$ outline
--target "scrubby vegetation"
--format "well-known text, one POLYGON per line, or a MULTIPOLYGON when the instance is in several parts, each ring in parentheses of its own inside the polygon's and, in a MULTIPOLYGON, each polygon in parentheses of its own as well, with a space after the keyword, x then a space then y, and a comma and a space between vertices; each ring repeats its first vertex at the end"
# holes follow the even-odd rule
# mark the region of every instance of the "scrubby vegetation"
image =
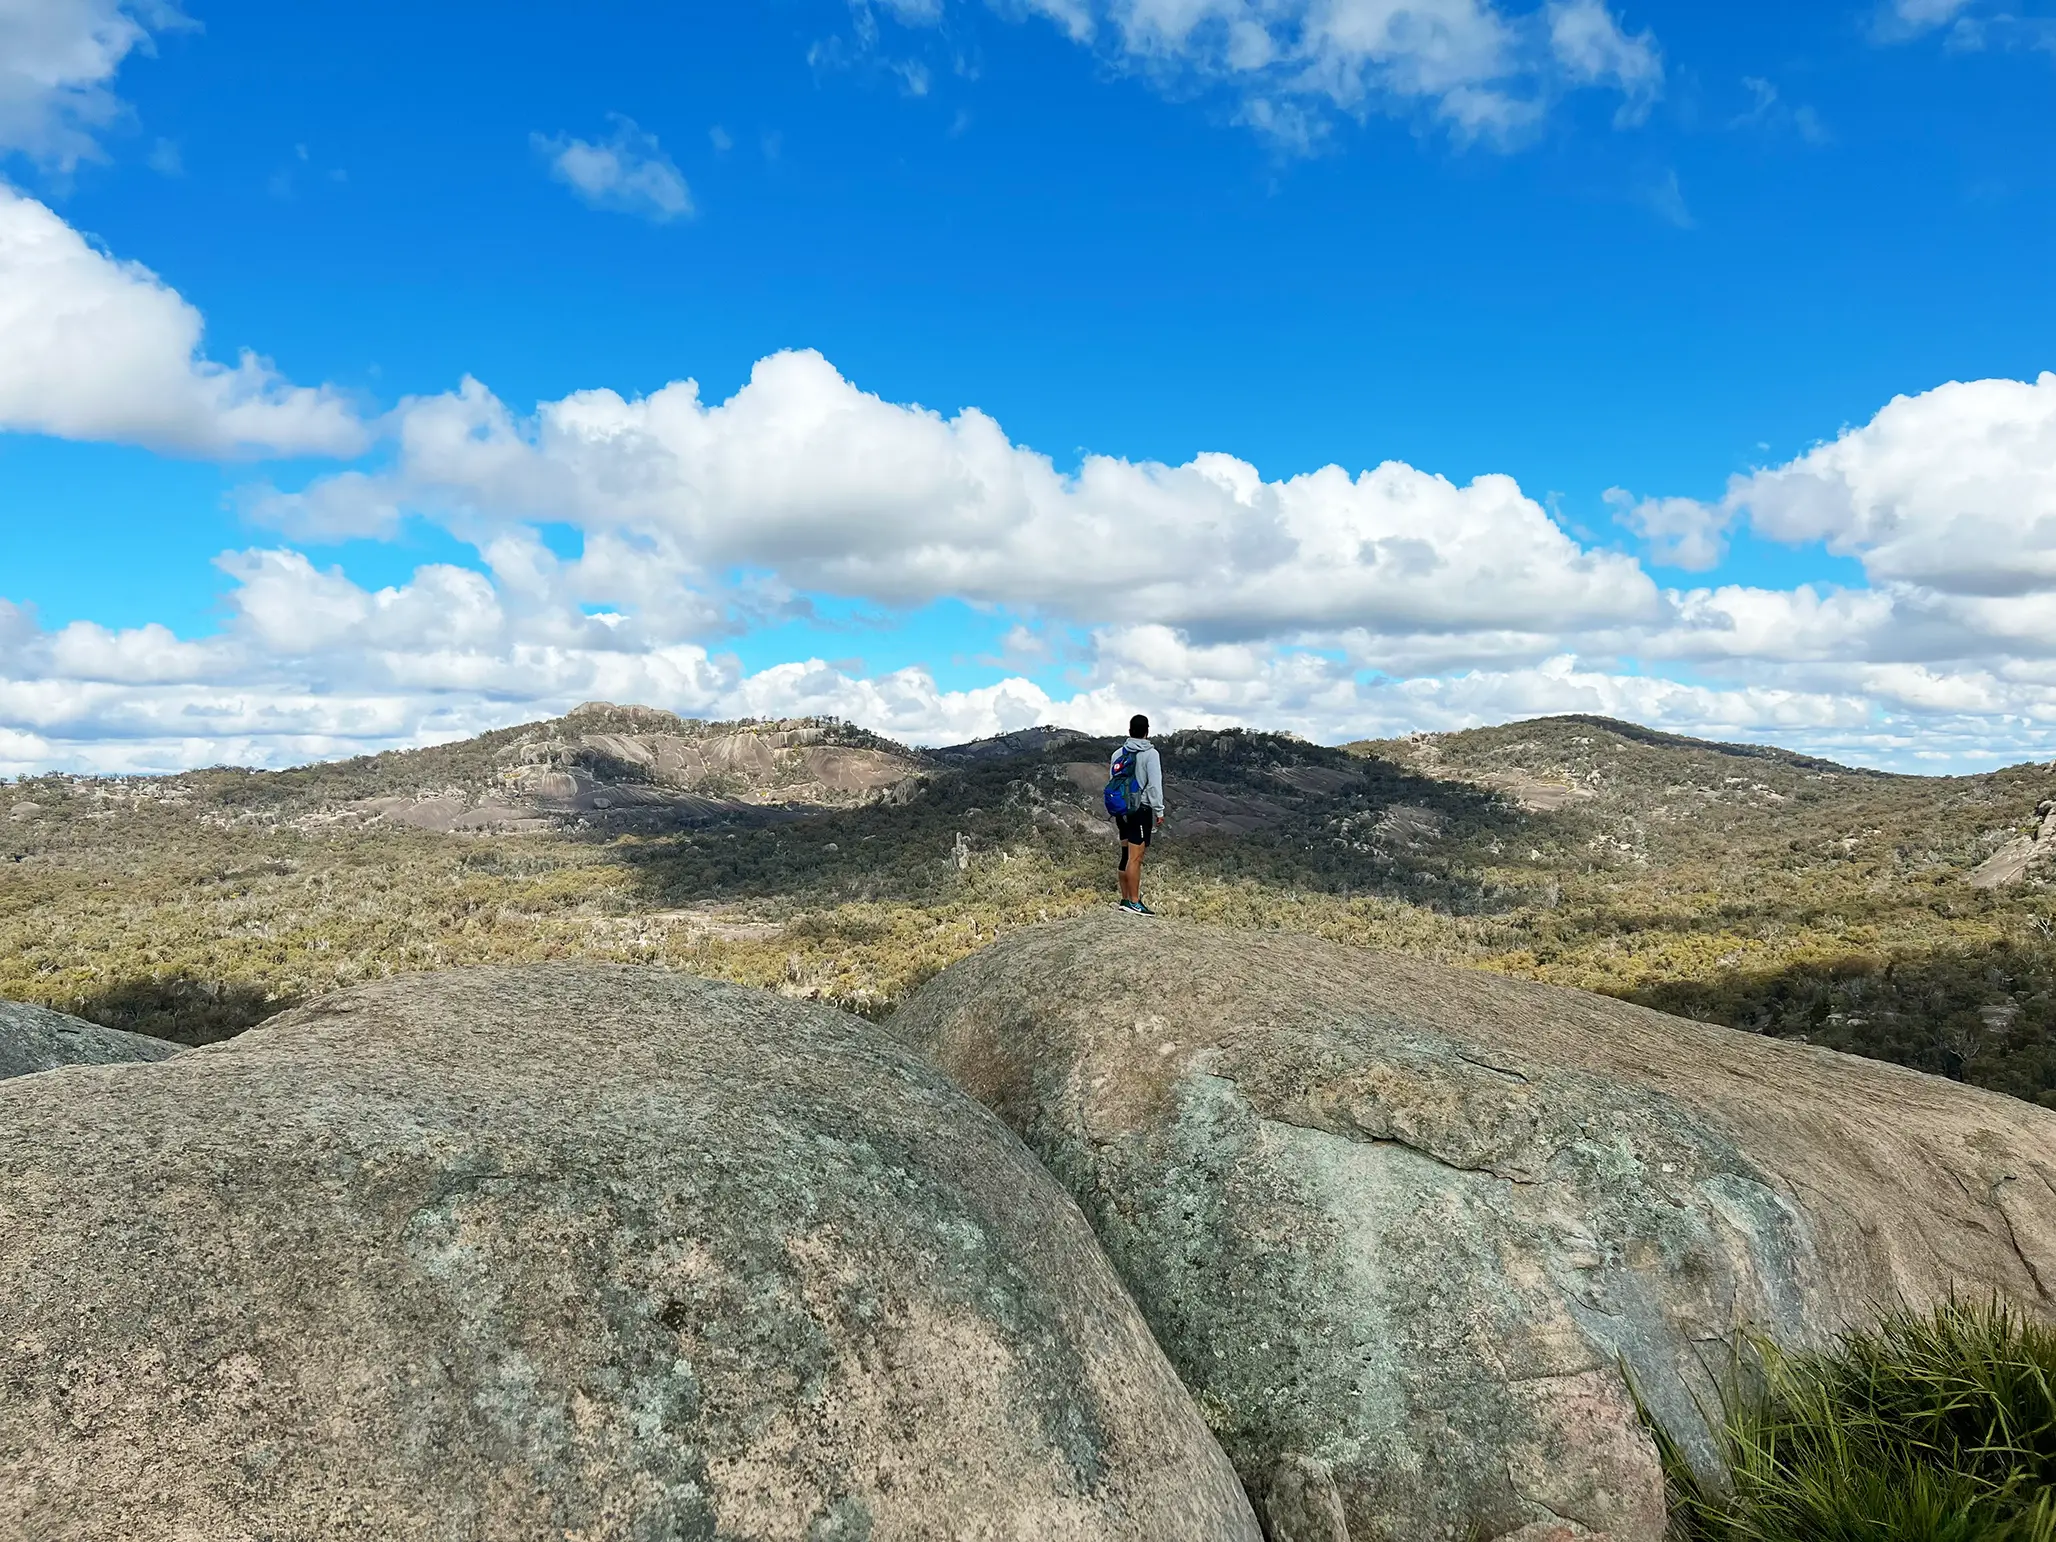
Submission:
MULTIPOLYGON (((161 780, 41 778, 0 791, 0 812, 26 802, 36 812, 0 822, 0 993, 191 1042, 231 1033, 302 997, 384 973, 485 961, 588 957, 657 962, 883 1013, 931 973, 1007 928, 1107 902, 1114 847, 1093 806, 1108 742, 1054 732, 1017 736, 970 753, 918 754, 841 724, 810 725, 826 744, 905 758, 909 780, 832 806, 784 804, 778 770, 714 813, 621 808, 552 817, 521 833, 436 834, 362 812, 366 800, 434 793, 484 797, 524 745, 563 733, 557 723, 500 731, 463 744, 277 773, 210 771, 161 780)), ((1596 719, 1565 718, 1336 750, 1261 732, 1189 732, 1162 740, 1174 811, 1149 863, 1148 894, 1159 910, 1238 926, 1297 929, 1606 992, 1696 1017, 1883 1057, 2056 1106, 2056 898, 2039 873, 2006 890, 1973 888, 1967 876, 1995 848, 2028 828, 2056 773, 2037 765, 1966 778, 1886 777, 1764 748, 1709 745, 1596 719)), ((618 708, 619 721, 583 716, 580 732, 746 732, 618 708)))
POLYGON ((1713 745, 1598 719, 1563 718, 1362 748, 1423 771, 1459 776, 1556 808, 1534 822, 1556 832, 1569 861, 1542 853, 1562 883, 1554 901, 1521 919, 1526 945, 1491 959, 1493 968, 1618 995, 1672 1012, 1884 1058, 2056 1106, 2056 899, 2042 874, 2000 891, 1972 887, 1968 875, 2000 845, 2034 827, 2036 803, 2056 791, 2056 771, 2037 764, 1961 778, 1917 778, 1862 771, 1762 747, 1713 745))
POLYGON ((1652 1424, 1669 1480, 1673 1535, 1690 1542, 2056 1542, 2056 1331, 1997 1305, 1950 1304, 1925 1315, 1902 1311, 1824 1354, 1792 1354, 1760 1339, 1749 1344, 1710 1421, 1722 1469, 1711 1477, 1695 1473, 1672 1433, 1652 1424))
MULTIPOLYGON (((11 789, 41 813, 0 827, 0 995, 37 1001, 114 1025, 197 1043, 231 1034, 308 995, 391 973, 473 963, 580 957, 664 964, 883 1013, 928 976, 1004 929, 1104 902, 1111 848, 1063 757, 1104 757, 1098 744, 935 767, 921 781, 864 806, 730 818, 654 833, 576 820, 548 833, 459 837, 333 817, 339 800, 314 795, 316 769, 280 774, 281 802, 252 795, 273 780, 264 774, 208 772, 163 781, 44 778, 11 789)), ((1417 888, 1442 897, 1442 908, 1348 884, 1349 868, 1296 835, 1192 833, 1175 861, 1158 864, 1154 892, 1169 909, 1236 925, 1289 925, 1451 958, 1481 958, 1489 929, 1464 916, 1479 900, 1460 878, 1423 869, 1417 888)), ((341 767, 350 795, 386 796, 406 785, 386 765, 341 767)), ((418 784, 427 791, 463 782, 458 753, 431 752, 418 784)), ((1231 742, 1222 762, 1229 786, 1238 774, 1249 747, 1231 742)), ((1306 749, 1366 780, 1348 756, 1306 749)), ((1378 772, 1366 785, 1412 781, 1400 772, 1378 772)))

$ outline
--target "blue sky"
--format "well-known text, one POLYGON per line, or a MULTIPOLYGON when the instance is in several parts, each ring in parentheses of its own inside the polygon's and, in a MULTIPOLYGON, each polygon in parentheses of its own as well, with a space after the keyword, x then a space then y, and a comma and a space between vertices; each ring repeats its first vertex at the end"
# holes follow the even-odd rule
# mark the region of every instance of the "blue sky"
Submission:
POLYGON ((775 0, 752 7, 288 5, 23 0, 0 44, 0 771, 278 762, 443 737, 617 693, 694 713, 835 711, 925 741, 1058 719, 1105 727, 1142 705, 1170 724, 1240 721, 1337 739, 1578 709, 1803 746, 1874 764, 1958 769, 2052 754, 2056 454, 2056 7, 1934 0, 1715 7, 1560 0, 775 0))

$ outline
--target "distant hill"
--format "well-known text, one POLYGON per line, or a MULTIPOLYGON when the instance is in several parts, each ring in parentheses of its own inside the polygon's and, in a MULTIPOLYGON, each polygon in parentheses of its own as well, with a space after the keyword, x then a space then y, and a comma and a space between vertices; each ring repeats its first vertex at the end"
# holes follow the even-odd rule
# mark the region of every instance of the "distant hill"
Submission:
MULTIPOLYGON (((2032 763, 1978 776, 1920 778, 1852 768, 1770 747, 1709 743, 1599 717, 1570 716, 1350 747, 1425 776, 1484 788, 1532 814, 1561 844, 1528 860, 1562 884, 1554 903, 1527 919, 1528 945, 1494 959, 1494 967, 1619 994, 1668 1010, 1886 1058, 2056 1104, 2056 888, 2037 805, 2056 792, 2056 768, 2032 763)), ((1499 852, 1470 850, 1459 864, 1522 859, 1510 838, 1499 852)))
MULTIPOLYGON (((305 995, 380 973, 492 960, 582 956, 664 963, 882 1013, 925 977, 1009 926, 1046 916, 1110 905, 1112 846, 1098 797, 1113 740, 1048 727, 936 750, 916 750, 832 719, 711 723, 596 702, 565 716, 445 745, 271 773, 218 769, 163 779, 40 777, 0 793, 0 994, 191 1043, 234 1031, 305 995)), ((1600 717, 1563 717, 1332 748, 1261 731, 1192 731, 1161 738, 1173 815, 1147 872, 1159 908, 1230 925, 1305 931, 1620 995, 1686 1014, 1880 1056, 2056 1105, 2056 837, 2036 811, 2056 790, 2056 772, 2038 764, 1952 779, 1883 775, 1763 746, 1711 744, 1600 717)))
POLYGON ((755 810, 793 811, 857 803, 918 775, 927 763, 914 751, 837 720, 816 718, 728 723, 689 720, 657 709, 592 701, 557 719, 500 730, 444 746, 387 753, 272 773, 223 770, 170 778, 163 785, 192 788, 201 798, 280 817, 352 817, 442 832, 531 832, 606 814, 612 824, 650 828, 750 815, 755 810))

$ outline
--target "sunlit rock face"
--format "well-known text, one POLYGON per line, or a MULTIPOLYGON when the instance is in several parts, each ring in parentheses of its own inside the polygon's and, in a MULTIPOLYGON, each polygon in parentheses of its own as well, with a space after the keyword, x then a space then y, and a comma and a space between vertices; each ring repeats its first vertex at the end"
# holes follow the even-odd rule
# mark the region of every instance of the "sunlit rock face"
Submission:
POLYGON ((872 1024, 820 1007, 649 969, 536 966, 405 977, 335 995, 165 1064, 66 1069, 0 1085, 0 1536, 47 1539, 442 1538, 832 1542, 858 1538, 1257 1542, 1257 1523, 1233 1473, 1072 1203, 1003 1124, 872 1024))
POLYGON ((1658 1014, 1605 998, 1280 934, 1233 933, 1177 922, 1099 914, 1011 934, 924 985, 893 1023, 1017 1129, 1078 1200, 1278 1537, 1324 1542, 1504 1535, 1563 1526, 1654 1542, 1664 1529, 1661 1475, 1630 1386, 1689 1444, 1739 1331, 1758 1327, 1791 1344, 1812 1344, 1894 1302, 1991 1293, 2047 1311, 2056 1265, 2056 1113, 1873 1061, 1658 1014))
POLYGON ((856 805, 912 786, 929 767, 916 754, 836 722, 807 719, 711 726, 650 708, 590 701, 560 719, 483 737, 440 781, 407 785, 344 805, 341 814, 441 833, 521 833, 556 828, 584 817, 614 827, 691 824, 774 811, 790 813, 856 805))

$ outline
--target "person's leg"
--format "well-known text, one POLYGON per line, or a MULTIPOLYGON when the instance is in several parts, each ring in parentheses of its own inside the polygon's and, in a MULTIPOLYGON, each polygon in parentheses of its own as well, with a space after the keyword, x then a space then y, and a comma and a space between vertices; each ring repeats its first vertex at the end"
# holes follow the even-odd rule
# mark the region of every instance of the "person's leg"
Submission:
POLYGON ((1117 876, 1120 899, 1123 903, 1137 900, 1139 893, 1139 874, 1144 846, 1129 842, 1124 838, 1121 843, 1121 860, 1117 876))

